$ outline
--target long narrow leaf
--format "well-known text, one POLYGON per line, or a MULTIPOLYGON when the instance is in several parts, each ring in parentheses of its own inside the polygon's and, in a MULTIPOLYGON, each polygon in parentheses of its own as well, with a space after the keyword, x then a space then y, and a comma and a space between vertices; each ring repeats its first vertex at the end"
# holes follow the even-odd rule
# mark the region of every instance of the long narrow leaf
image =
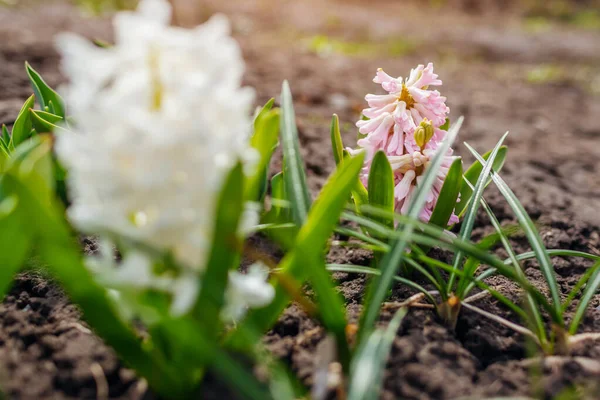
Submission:
POLYGON ((24 211, 18 207, 19 199, 16 195, 12 195, 0 191, 0 280, 0 300, 1 302, 11 285, 15 275, 24 263, 32 244, 32 233, 22 215, 19 214, 24 211))
POLYGON ((267 173, 273 152, 277 144, 279 121, 279 114, 277 110, 261 112, 257 117, 254 124, 255 128, 254 134, 250 140, 251 147, 255 149, 258 153, 259 157, 254 173, 246 180, 244 191, 244 198, 248 201, 257 201, 262 198, 261 186, 266 186, 267 173))
MULTIPOLYGON (((363 274, 377 276, 381 275, 381 272, 377 269, 371 267, 348 264, 327 264, 327 269, 332 272, 341 272, 363 274)), ((393 279, 398 282, 403 284, 424 294, 432 304, 435 304, 435 298, 431 295, 429 291, 422 286, 417 283, 413 281, 396 275, 393 279)))
MULTIPOLYGON (((460 217, 466 210, 467 205, 470 201, 473 193, 473 188, 467 185, 463 185, 461 189, 460 200, 456 207, 456 214, 460 217)), ((483 167, 479 161, 475 161, 464 173, 464 178, 474 186, 483 169, 483 167)), ((503 167, 507 154, 508 149, 506 146, 502 146, 499 150, 497 155, 493 163, 493 169, 499 173, 503 167)), ((483 155, 483 159, 487 160, 491 154, 492 149, 483 155)), ((491 182, 491 178, 486 184, 486 186, 491 182)))
MULTIPOLYGON (((487 203, 482 196, 481 203, 497 233, 498 234, 503 245, 516 272, 521 278, 525 279, 525 274, 510 244, 506 235, 500 225, 500 223, 487 203)), ((527 302, 533 321, 532 325, 535 326, 536 332, 542 343, 544 343, 547 339, 543 320, 539 309, 533 297, 529 294, 527 294, 527 302)), ((468 294, 469 285, 474 283, 463 280, 459 284, 459 296, 464 299, 468 294)))
POLYGON ((396 313, 385 330, 377 330, 372 333, 364 345, 360 347, 353 359, 348 400, 373 400, 379 398, 379 392, 383 382, 385 368, 394 339, 402 321, 407 312, 407 308, 401 308, 396 313))
POLYGON ((283 150, 284 164, 283 174, 286 187, 286 193, 292 206, 292 213, 294 220, 299 227, 305 222, 311 202, 310 194, 307 185, 305 172, 299 148, 299 142, 292 97, 288 82, 284 80, 281 95, 281 109, 282 113, 281 120, 281 134, 283 150))
MULTIPOLYGON (((477 179, 472 196, 472 199, 467 210, 465 217, 462 223, 459 236, 464 240, 468 240, 470 239, 476 216, 485 187, 492 169, 493 163, 498 153, 500 148, 508 133, 507 131, 497 143, 492 151, 489 159, 490 161, 483 168, 481 173, 477 179)), ((464 255, 460 252, 457 252, 454 256, 453 265, 454 271, 459 270, 464 255)), ((449 294, 454 291, 454 282, 456 278, 456 273, 452 272, 448 280, 447 290, 449 294)))
POLYGON ((576 333, 586 311, 588 306, 600 287, 600 268, 598 268, 600 261, 596 263, 591 268, 595 270, 592 276, 587 283, 581 299, 578 305, 574 316, 570 324, 569 331, 572 335, 576 333))
MULTIPOLYGON (((535 253, 541 269, 547 283, 550 293, 554 310, 555 322, 563 327, 564 323, 562 313, 562 309, 559 290, 553 266, 550 260, 548 253, 538 232, 533 222, 513 192, 506 184, 499 174, 492 172, 492 179, 504 197, 515 214, 525 233, 535 253)), ((488 163, 473 148, 468 145, 467 147, 483 166, 488 163)))
POLYGON ((339 119, 337 114, 333 114, 332 119, 330 131, 332 150, 334 157, 336 165, 338 165, 343 159, 343 153, 344 149, 340 131, 339 126, 339 119))
POLYGON ((243 200, 239 194, 243 184, 243 173, 241 164, 237 164, 227 178, 220 194, 216 213, 211 250, 205 272, 201 280, 201 290, 192 312, 203 324, 210 339, 216 337, 219 331, 220 312, 225 302, 224 295, 228 280, 228 274, 231 269, 238 266, 242 245, 239 239, 237 231, 244 204, 243 200))

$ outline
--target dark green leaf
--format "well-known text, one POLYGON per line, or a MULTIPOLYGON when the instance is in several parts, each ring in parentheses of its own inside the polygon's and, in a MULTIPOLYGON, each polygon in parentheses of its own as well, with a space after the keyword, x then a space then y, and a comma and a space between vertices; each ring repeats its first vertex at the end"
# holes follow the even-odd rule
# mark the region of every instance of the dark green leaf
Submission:
POLYGON ((447 227, 449 219, 454 211, 457 204, 457 199, 461 189, 463 176, 462 165, 462 160, 458 157, 452 164, 445 179, 438 199, 429 222, 443 228, 447 227))
POLYGON ((438 129, 446 131, 449 129, 450 125, 450 119, 448 118, 446 118, 445 123, 438 129))
MULTIPOLYGON (((383 151, 378 151, 374 156, 369 173, 368 182, 369 191, 368 192, 369 204, 375 207, 378 207, 385 211, 392 213, 395 205, 394 192, 395 185, 394 180, 394 175, 391 166, 387 157, 383 151)), ((379 222, 392 228, 394 227, 393 218, 375 217, 379 222)))

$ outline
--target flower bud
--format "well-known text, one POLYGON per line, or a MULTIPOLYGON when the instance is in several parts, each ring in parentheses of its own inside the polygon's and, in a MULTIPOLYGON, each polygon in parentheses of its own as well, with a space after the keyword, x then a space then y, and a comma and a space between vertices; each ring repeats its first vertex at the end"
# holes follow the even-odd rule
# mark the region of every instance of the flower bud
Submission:
POLYGON ((426 139, 426 133, 424 127, 420 126, 418 126, 415 131, 414 134, 414 139, 416 144, 422 149, 424 148, 427 142, 426 139))
POLYGON ((432 124, 429 120, 425 118, 415 130, 415 141, 418 146, 422 149, 424 149, 427 143, 430 141, 434 134, 434 129, 432 124))

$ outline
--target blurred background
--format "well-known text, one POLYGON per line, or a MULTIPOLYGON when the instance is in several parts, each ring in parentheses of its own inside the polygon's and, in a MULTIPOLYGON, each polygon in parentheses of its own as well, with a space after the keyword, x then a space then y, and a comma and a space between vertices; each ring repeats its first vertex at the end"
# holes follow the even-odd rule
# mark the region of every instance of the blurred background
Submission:
MULTIPOLYGON (((175 7, 174 24, 189 27, 204 21, 217 11, 230 17, 234 36, 239 40, 247 64, 246 83, 257 89, 257 104, 278 96, 282 79, 289 79, 294 94, 304 156, 309 170, 309 184, 316 190, 334 167, 329 144, 329 123, 332 113, 339 113, 346 145, 354 146, 356 138, 355 123, 365 105, 364 95, 379 90, 372 80, 378 66, 395 76, 406 76, 412 67, 432 61, 444 84, 440 90, 447 98, 453 120, 462 114, 467 118, 459 140, 469 142, 481 151, 489 149, 506 130, 511 132, 507 142, 511 149, 504 175, 533 216, 547 218, 548 223, 573 218, 600 224, 600 177, 598 160, 600 153, 600 0, 368 0, 172 0, 175 7)), ((0 0, 0 122, 11 123, 30 91, 23 68, 23 61, 28 60, 54 85, 62 81, 52 43, 53 34, 64 30, 79 32, 91 38, 111 41, 110 16, 115 9, 135 7, 135 0, 78 1, 56 0, 0 0)), ((458 143, 456 152, 466 156, 466 150, 458 143)))

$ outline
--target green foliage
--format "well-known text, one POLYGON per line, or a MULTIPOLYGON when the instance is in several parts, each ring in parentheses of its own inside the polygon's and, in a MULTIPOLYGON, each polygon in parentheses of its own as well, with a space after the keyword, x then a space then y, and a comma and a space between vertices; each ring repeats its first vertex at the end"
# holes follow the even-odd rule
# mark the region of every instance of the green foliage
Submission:
POLYGON ((287 81, 284 81, 282 88, 281 99, 281 140, 283 148, 284 164, 283 173, 285 185, 285 192, 291 205, 293 221, 300 227, 306 219, 311 202, 311 198, 306 181, 306 175, 302 163, 302 159, 299 147, 298 133, 296 124, 291 92, 287 81))
POLYGON ((267 186, 267 180, 268 170, 273 152, 277 146, 279 130, 279 109, 272 110, 273 100, 272 98, 256 116, 254 123, 254 132, 249 144, 259 153, 259 160, 252 175, 247 179, 244 198, 249 201, 259 201, 263 199, 267 186))
POLYGON ((20 111, 14 124, 11 135, 11 141, 8 148, 12 150, 16 147, 31 136, 32 127, 32 123, 30 114, 29 110, 34 107, 35 98, 32 94, 24 104, 20 111))
POLYGON ((230 173, 219 198, 215 221, 210 255, 205 272, 200 283, 202 288, 192 312, 198 317, 209 337, 217 338, 219 331, 220 312, 225 303, 225 290, 227 286, 229 269, 230 270, 238 267, 243 244, 238 237, 238 226, 244 205, 243 200, 239 195, 240 188, 243 187, 243 176, 242 165, 238 164, 230 173))
MULTIPOLYGON (((473 192, 472 187, 468 185, 462 185, 460 193, 460 200, 456 206, 455 212, 461 218, 466 210, 467 203, 469 203, 473 192)), ((473 185, 475 185, 476 181, 481 174, 483 168, 480 162, 476 161, 464 172, 464 179, 473 185)), ((498 154, 494 161, 493 168, 495 171, 500 172, 505 161, 508 149, 505 145, 498 150, 498 154)), ((483 158, 487 160, 492 152, 491 150, 484 154, 483 158)), ((486 188, 491 182, 490 178, 486 183, 486 188)))
MULTIPOLYGON (((387 157, 383 151, 378 151, 374 157, 371 165, 368 184, 369 190, 368 194, 369 204, 375 207, 378 207, 385 211, 392 213, 394 210, 395 201, 394 196, 394 189, 395 185, 393 172, 387 157)), ((393 228, 393 218, 382 217, 379 222, 393 228)))
MULTIPOLYGON (((382 275, 374 277, 369 284, 367 291, 367 297, 361 317, 359 336, 359 343, 367 338, 379 314, 381 305, 387 296, 393 282, 393 278, 399 269, 405 255, 405 251, 409 243, 408 237, 412 234, 415 228, 414 221, 410 221, 397 227, 402 232, 403 236, 391 239, 390 251, 385 254, 380 264, 382 275)), ((425 172, 422 180, 412 199, 407 213, 408 217, 414 220, 418 218, 427 196, 441 165, 444 155, 453 142, 462 124, 462 117, 451 128, 446 139, 440 146, 425 172)))
POLYGON ((348 400, 359 400, 378 399, 384 376, 384 372, 386 364, 392 345, 394 339, 402 321, 408 310, 405 308, 400 308, 395 315, 385 330, 380 329, 374 330, 361 346, 357 350, 353 358, 352 362, 349 386, 348 400))
POLYGON ((27 62, 25 65, 27 73, 29 77, 31 85, 34 91, 36 98, 40 104, 42 110, 56 115, 64 119, 65 117, 65 108, 63 99, 49 86, 46 83, 37 71, 35 71, 27 62))
POLYGON ((462 184, 463 176, 462 159, 456 158, 450 167, 431 217, 429 222, 440 227, 445 228, 448 224, 450 218, 455 209, 462 184))

